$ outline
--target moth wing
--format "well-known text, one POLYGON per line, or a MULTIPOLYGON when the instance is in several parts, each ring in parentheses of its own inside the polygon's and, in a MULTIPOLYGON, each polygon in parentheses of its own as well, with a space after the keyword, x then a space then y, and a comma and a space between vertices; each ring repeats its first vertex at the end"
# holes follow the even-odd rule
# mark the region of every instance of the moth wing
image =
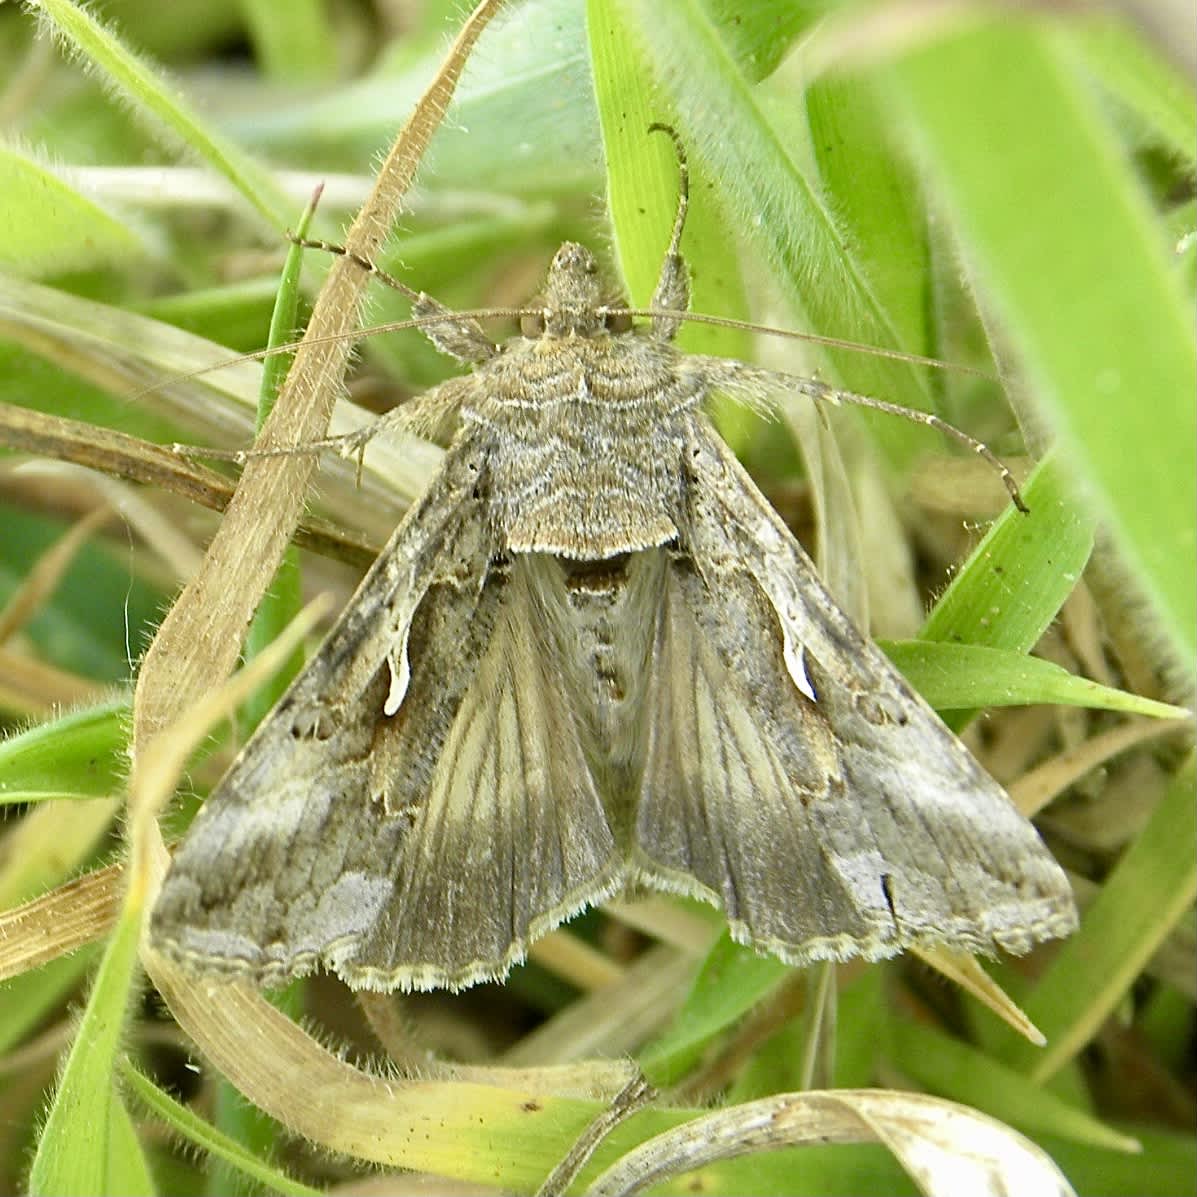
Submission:
MULTIPOLYGON (((412 829, 392 866, 393 886, 367 933, 335 955, 337 972, 351 984, 371 988, 457 988, 503 975, 525 955, 528 944, 585 906, 604 899, 622 884, 627 854, 618 845, 583 750, 578 697, 570 688, 571 671, 561 657, 569 631, 567 604, 561 585, 545 587, 556 566, 550 559, 517 555, 489 591, 468 635, 485 626, 488 636, 452 721, 442 723, 443 736, 422 800, 411 804, 412 829)), ((396 737, 421 739, 436 730, 409 730, 396 723, 396 737)), ((440 629, 429 639, 429 648, 447 645, 453 629, 440 629)), ((406 778, 397 775, 394 802, 403 803, 406 778)), ((413 652, 413 681, 422 666, 413 652)), ((427 688, 443 673, 434 667, 427 688)), ((403 756, 403 746, 394 744, 394 757, 403 756)))
POLYGON ((704 417, 693 420, 685 459, 690 476, 682 549, 666 586, 648 699, 652 723, 636 826, 635 873, 652 882, 724 905, 734 938, 798 964, 816 959, 890 956, 912 945, 946 944, 964 950, 1025 952, 1038 940, 1068 934, 1077 922, 1069 884, 1031 825, 881 653, 858 632, 822 586, 809 560, 704 417))
POLYGON ((520 640, 523 612, 504 569, 493 569, 480 452, 464 445, 450 452, 442 471, 391 539, 322 646, 248 743, 201 811, 175 857, 151 920, 155 944, 186 965, 272 985, 328 964, 353 986, 384 989, 466 984, 505 971, 532 938, 605 889, 616 868, 612 836, 573 734, 567 698, 553 692, 552 666, 520 640))
POLYGON ((479 464, 468 453, 452 449, 423 497, 399 525, 323 643, 270 714, 262 722, 198 814, 172 862, 151 919, 153 944, 186 966, 275 984, 310 971, 337 945, 361 935, 385 899, 390 863, 398 854, 405 827, 369 797, 370 751, 388 699, 400 697, 409 677, 407 643, 415 610, 441 575, 478 571, 475 587, 457 592, 461 619, 477 604, 486 574, 487 555, 481 508, 472 495, 479 464))

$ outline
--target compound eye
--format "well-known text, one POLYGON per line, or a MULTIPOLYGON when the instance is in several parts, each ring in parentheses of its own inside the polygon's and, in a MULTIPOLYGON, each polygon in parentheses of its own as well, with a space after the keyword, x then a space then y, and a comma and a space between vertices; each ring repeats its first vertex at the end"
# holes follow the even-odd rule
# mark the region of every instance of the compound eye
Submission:
POLYGON ((520 331, 525 338, 534 339, 543 335, 546 327, 545 319, 543 313, 528 313, 520 317, 520 331))
POLYGON ((604 323, 607 330, 612 333, 618 334, 627 333, 633 329, 633 319, 628 313, 616 311, 607 313, 604 318, 604 323))

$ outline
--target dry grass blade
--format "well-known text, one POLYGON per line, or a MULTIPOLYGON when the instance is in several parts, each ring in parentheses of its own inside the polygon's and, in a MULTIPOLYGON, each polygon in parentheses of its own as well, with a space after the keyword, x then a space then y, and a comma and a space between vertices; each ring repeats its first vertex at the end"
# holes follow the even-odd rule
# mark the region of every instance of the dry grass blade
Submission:
POLYGON ((642 1076, 637 1075, 617 1094, 609 1108, 598 1116, 575 1142, 567 1154, 548 1176, 537 1191, 536 1197, 560 1197, 566 1192, 605 1137, 619 1124, 651 1102, 656 1092, 642 1076))
MULTIPOLYGON (((74 464, 169 492, 215 511, 225 511, 234 497, 234 484, 225 476, 187 461, 162 446, 103 427, 7 405, 0 405, 0 442, 8 447, 74 464)), ((300 524, 293 537, 295 543, 333 559, 364 568, 375 558, 377 546, 347 534, 325 520, 309 517, 300 524)))
POLYGON ((105 506, 94 510, 80 520, 48 550, 40 558, 31 569, 0 614, 0 643, 7 641, 34 616, 41 605, 57 586, 76 555, 92 534, 112 517, 113 512, 105 506))
MULTIPOLYGON (((824 963, 807 970, 794 970, 744 1018, 711 1053, 671 1091, 675 1099, 699 1105, 715 1100, 733 1084, 769 1040, 792 1020, 802 1019, 806 1030, 798 1078, 803 1088, 823 1088, 813 1083, 813 1072, 823 1064, 827 1045, 822 1017, 828 1010, 823 1004, 829 990, 834 989, 835 966, 824 963)), ((834 1032, 834 1017, 832 1013, 830 1030, 834 1032)))
MULTIPOLYGON (((252 458, 201 567, 163 622, 143 664, 135 696, 133 757, 145 751, 149 740, 233 667, 249 618, 272 577, 298 519, 315 462, 308 456, 252 458)), ((308 443, 324 434, 353 344, 343 336, 355 327, 368 276, 350 259, 334 261, 283 389, 258 441, 265 448, 308 443)), ((371 193, 346 236, 346 244, 362 257, 373 258, 392 225, 433 132, 439 124, 475 40, 501 5, 501 0, 485 0, 473 12, 383 164, 371 193)))
POLYGON ((1044 1035, 985 971, 974 957, 964 952, 954 951, 945 947, 921 948, 911 950, 938 972, 955 982, 986 1006, 1020 1035, 1037 1046, 1043 1046, 1046 1042, 1044 1035))
POLYGON ((599 990, 620 980, 624 973, 624 968, 602 952, 571 933, 558 929, 532 945, 529 950, 529 958, 583 991, 599 990))
POLYGON ((190 465, 165 448, 111 429, 15 406, 0 406, 0 441, 10 448, 37 455, 70 462, 111 475, 163 489, 216 510, 222 510, 231 498, 232 486, 227 479, 207 469, 190 465))
POLYGON ((697 957, 707 954, 718 932, 711 920, 682 907, 671 899, 659 896, 639 896, 634 900, 620 897, 608 900, 604 905, 605 912, 622 923, 662 942, 681 949, 697 957))
POLYGON ((461 1176, 460 1148, 452 1127, 462 1130, 472 1120, 520 1116, 528 1126, 544 1121, 546 1134, 556 1135, 559 1116, 541 1108, 528 1108, 529 1091, 512 1092, 465 1081, 392 1082, 356 1069, 322 1046, 252 988, 239 982, 194 982, 160 955, 148 951, 144 958, 150 976, 180 1024, 219 1071, 251 1101, 298 1134, 333 1151, 380 1163, 461 1176))
POLYGON ((9 909, 35 897, 42 896, 54 887, 76 877, 80 868, 92 860, 110 835, 124 804, 118 797, 106 797, 82 801, 66 798, 49 798, 35 803, 11 828, 0 849, 0 910, 9 909))
POLYGON ((96 683, 28 656, 0 649, 0 709, 27 716, 45 715, 57 708, 95 701, 102 690, 96 683))
POLYGON ((80 947, 101 938, 109 932, 120 910, 124 869, 120 866, 110 866, 79 878, 0 915, 0 981, 27 972, 80 947))
POLYGON ((991 1118, 948 1101, 916 1094, 875 1090, 839 1090, 780 1095, 722 1110, 650 1139, 606 1171, 587 1189, 588 1197, 618 1197, 639 1192, 665 1178, 745 1153, 818 1143, 881 1142, 891 1149, 927 1197, 955 1197, 962 1193, 995 1195, 1016 1192, 1022 1197, 1067 1197, 1074 1192, 1046 1153, 1018 1133, 991 1118))
MULTIPOLYGON (((120 911, 126 872, 124 864, 114 864, 85 875, 0 915, 0 981, 27 972, 108 934, 120 911)), ((156 754, 156 776, 148 780, 161 793, 177 773, 177 765, 196 738, 203 734, 210 722, 200 710, 189 722, 187 736, 173 747, 156 754)), ((259 675, 278 665, 273 656, 264 653, 250 670, 243 671, 235 684, 212 698, 213 710, 225 709, 237 703, 240 692, 259 683, 259 675)), ((320 604, 313 604, 289 635, 293 638, 302 634, 319 615, 320 604)), ((130 783, 145 788, 147 779, 144 775, 130 783)), ((156 851, 165 851, 155 830, 156 851)), ((146 804, 133 803, 135 811, 146 804)))
POLYGON ((582 1059, 597 1055, 614 1056, 635 1050, 665 1023, 683 999, 692 982, 697 963, 692 955, 664 945, 652 948, 627 967, 620 981, 575 1001, 523 1038, 502 1057, 505 1064, 522 1067, 582 1059))
POLYGON ((1128 722, 1055 756, 1024 775, 1009 787, 1009 793, 1018 808, 1029 817, 1034 816, 1066 788, 1115 756, 1145 742, 1179 731, 1193 732, 1192 719, 1169 720, 1149 719, 1128 722))

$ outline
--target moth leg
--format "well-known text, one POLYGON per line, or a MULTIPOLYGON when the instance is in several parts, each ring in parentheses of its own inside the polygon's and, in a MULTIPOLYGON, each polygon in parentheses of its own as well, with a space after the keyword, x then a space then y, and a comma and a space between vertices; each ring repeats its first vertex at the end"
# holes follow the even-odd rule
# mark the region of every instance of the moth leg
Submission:
POLYGON ((439 350, 463 364, 479 364, 495 356, 499 351, 477 320, 460 314, 421 291, 416 291, 366 257, 341 244, 318 239, 301 238, 288 233, 288 239, 294 244, 344 257, 390 288, 399 292, 412 301, 412 319, 426 323, 422 330, 430 342, 439 350))
POLYGON ((466 365, 479 365, 498 355, 499 349, 490 339, 478 320, 458 313, 421 292, 413 304, 412 319, 428 322, 421 329, 427 339, 441 352, 466 365))
POLYGON ((933 429, 957 441, 982 459, 998 474, 1016 509, 1026 515, 1029 511, 1010 469, 987 445, 933 413, 915 409, 835 387, 819 380, 767 369, 736 360, 705 355, 691 355, 685 359, 687 367, 701 372, 710 390, 724 393, 767 416, 777 408, 777 396, 782 393, 797 393, 834 406, 849 405, 867 408, 933 429))
POLYGON ((451 440, 456 429, 458 412, 463 401, 471 397, 473 390, 473 378, 468 376, 451 378, 370 421, 352 432, 315 442, 317 448, 334 448, 344 458, 357 461, 359 480, 367 446, 378 436, 415 436, 442 441, 451 440))

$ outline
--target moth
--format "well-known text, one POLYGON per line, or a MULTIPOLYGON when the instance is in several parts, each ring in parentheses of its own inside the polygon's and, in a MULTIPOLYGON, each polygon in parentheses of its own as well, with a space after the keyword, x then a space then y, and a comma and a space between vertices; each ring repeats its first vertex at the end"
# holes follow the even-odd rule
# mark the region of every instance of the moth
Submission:
POLYGON ((890 956, 915 945, 1019 953, 1076 927, 1071 886, 1030 823, 828 594, 805 553, 713 428, 702 407, 714 391, 760 403, 783 386, 834 399, 835 389, 710 356, 685 355, 671 343, 688 304, 688 276, 679 248, 686 207, 685 186, 647 327, 602 304, 597 262, 583 246, 566 242, 552 259, 541 305, 524 318, 520 335, 496 347, 477 322, 420 295, 415 314, 438 318, 429 339, 473 370, 416 400, 414 418, 455 429, 439 472, 396 530, 324 642, 209 796, 174 859, 151 919, 153 944, 192 972, 247 979, 268 987, 326 966, 355 989, 457 989, 505 975, 535 940, 582 909, 633 885, 688 895, 722 907, 735 940, 790 963, 890 956))

